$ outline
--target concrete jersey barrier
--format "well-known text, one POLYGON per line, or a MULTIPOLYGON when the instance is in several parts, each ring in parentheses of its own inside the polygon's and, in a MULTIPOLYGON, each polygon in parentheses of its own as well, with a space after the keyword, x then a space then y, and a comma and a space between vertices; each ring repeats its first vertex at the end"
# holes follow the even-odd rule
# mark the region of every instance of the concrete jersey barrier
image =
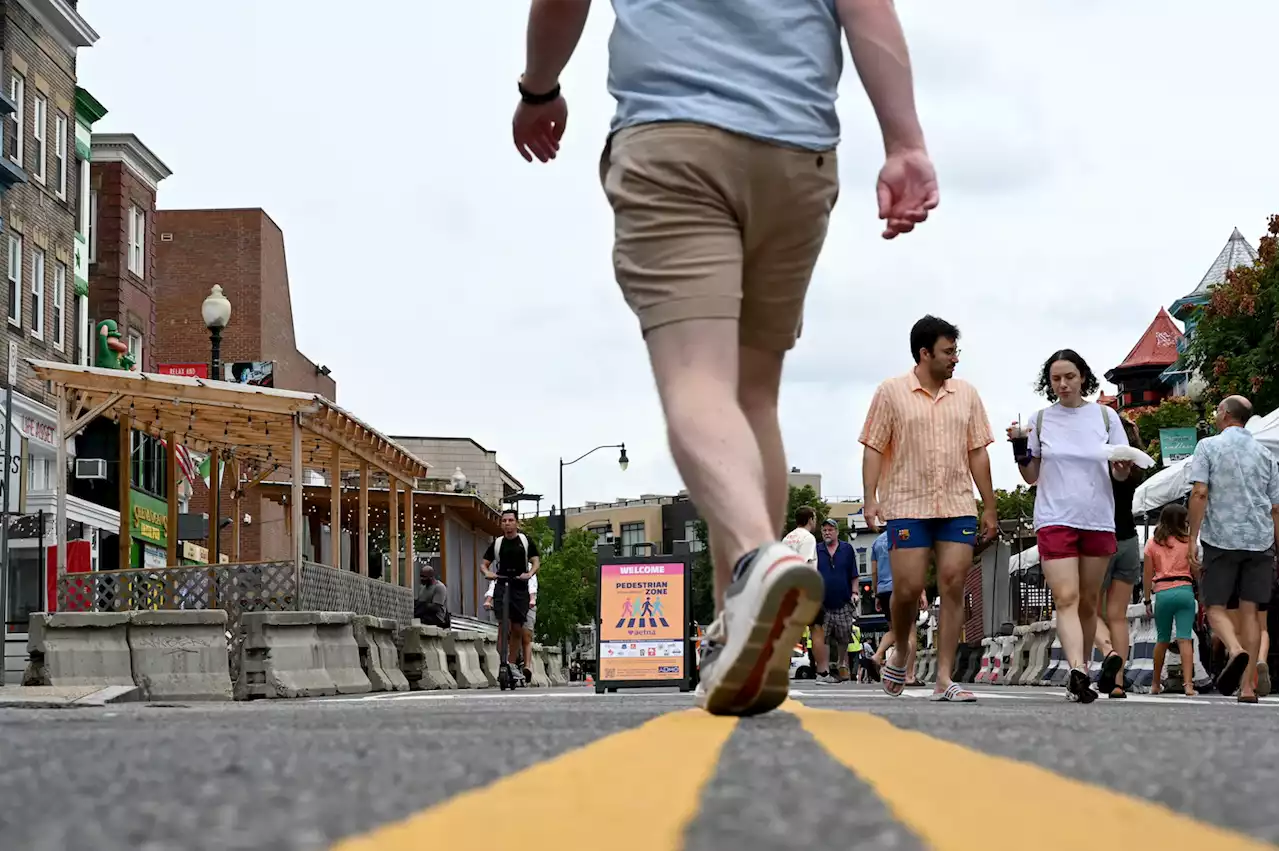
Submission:
POLYGON ((545 647, 539 644, 533 644, 531 650, 530 669, 533 675, 531 686, 545 688, 551 687, 551 683, 546 670, 544 654, 545 647))
POLYGON ((396 645, 397 624, 394 620, 365 615, 356 615, 352 622, 353 635, 359 652, 360 663, 374 691, 385 692, 399 692, 410 691, 409 682, 400 667, 400 653, 396 645))
POLYGON ((318 632, 321 612, 258 612, 242 614, 241 619, 244 636, 240 674, 236 684, 237 699, 312 697, 338 694, 337 684, 326 668, 324 654, 318 632))
POLYGON ((399 643, 401 648, 401 668, 412 690, 450 690, 459 687, 450 672, 444 644, 445 631, 437 627, 415 623, 401 630, 399 643))
POLYGON ((446 632, 444 639, 445 652, 449 660, 450 670, 459 689, 483 689, 489 687, 489 683, 481 668, 479 659, 480 635, 475 633, 465 633, 455 630, 446 632))
POLYGON ((144 700, 206 700, 227 701, 232 699, 227 636, 227 613, 220 609, 200 610, 151 610, 130 612, 127 637, 133 678, 144 700))
POLYGON ((317 612, 316 634, 320 645, 323 666, 332 679, 338 694, 362 694, 372 692, 372 683, 362 667, 359 647, 355 639, 353 626, 354 614, 341 612, 317 612))
POLYGON ((478 654, 481 670, 490 687, 496 687, 498 683, 498 676, 501 666, 501 661, 499 656, 496 635, 482 634, 478 650, 478 654))
POLYGON ((131 656, 128 640, 129 613, 82 612, 78 613, 33 613, 29 619, 28 662, 23 678, 23 686, 134 686, 131 656))

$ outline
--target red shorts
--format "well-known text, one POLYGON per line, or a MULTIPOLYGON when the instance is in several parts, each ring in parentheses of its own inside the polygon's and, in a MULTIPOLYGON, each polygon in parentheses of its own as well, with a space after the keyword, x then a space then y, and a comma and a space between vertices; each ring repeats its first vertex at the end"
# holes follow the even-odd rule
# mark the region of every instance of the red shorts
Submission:
POLYGON ((1110 557, 1117 552, 1117 540, 1114 532, 1109 532, 1074 529, 1070 527, 1056 525, 1041 528, 1037 533, 1037 546, 1041 561, 1081 557, 1110 557))

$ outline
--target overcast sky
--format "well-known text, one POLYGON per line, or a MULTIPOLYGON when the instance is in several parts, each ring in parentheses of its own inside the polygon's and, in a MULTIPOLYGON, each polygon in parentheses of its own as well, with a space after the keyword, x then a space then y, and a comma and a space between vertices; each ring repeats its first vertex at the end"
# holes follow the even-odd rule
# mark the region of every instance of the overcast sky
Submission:
MULTIPOLYGON (((111 111, 97 129, 134 132, 175 171, 160 190, 160 207, 263 207, 285 231, 299 347, 335 372, 340 403, 387 433, 473 437, 548 505, 556 500, 557 456, 572 458, 598 444, 626 442, 633 463, 624 475, 605 451, 565 471, 567 504, 679 489, 640 335, 611 278, 611 215, 598 183, 597 165, 613 103, 604 88, 611 6, 597 0, 581 45, 563 80, 571 117, 560 160, 549 166, 525 164, 510 144, 510 122, 524 50, 525 3, 382 2, 362 16, 349 4, 294 0, 225 0, 217 9, 169 0, 81 0, 80 10, 102 37, 79 57, 79 80, 111 111)), ((842 193, 812 286, 804 336, 788 364, 781 406, 790 463, 822 476, 826 496, 861 496, 859 430, 876 383, 911 366, 907 329, 928 311, 962 329, 960 376, 979 387, 995 430, 1038 407, 1031 386, 1039 362, 1057 347, 1076 347, 1100 374, 1120 362, 1159 309, 1194 288, 1236 225, 1254 243, 1278 205, 1280 135, 1275 47, 1280 10, 1274 0, 1144 2, 996 3, 901 3, 915 71, 920 113, 940 177, 941 206, 919 232, 886 244, 875 216, 873 185, 882 155, 875 119, 848 62, 840 96, 842 193)), ((993 449, 996 486, 1013 486, 1017 474, 1003 438, 993 449)))

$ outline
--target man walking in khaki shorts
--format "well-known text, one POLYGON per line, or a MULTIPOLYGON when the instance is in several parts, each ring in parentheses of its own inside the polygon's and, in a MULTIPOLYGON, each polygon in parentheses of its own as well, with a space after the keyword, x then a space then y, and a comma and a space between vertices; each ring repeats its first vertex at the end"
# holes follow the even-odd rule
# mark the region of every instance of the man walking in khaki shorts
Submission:
MULTIPOLYGON (((697 701, 712 713, 744 715, 770 711, 787 698, 790 648, 822 606, 823 582, 815 569, 777 539, 787 503, 787 468, 777 411, 783 360, 800 333, 804 298, 838 193, 836 96, 842 65, 841 29, 882 128, 887 159, 875 190, 886 239, 910 232, 939 202, 936 181, 916 115, 906 44, 890 0, 613 0, 616 21, 610 41, 609 89, 619 104, 600 163, 601 182, 615 213, 614 269, 625 299, 639 318, 667 421, 670 445, 680 473, 709 525, 714 555, 718 617, 706 633, 697 701)), ((556 158, 568 111, 558 81, 584 29, 590 0, 531 0, 525 68, 512 130, 516 147, 528 161, 556 158)))

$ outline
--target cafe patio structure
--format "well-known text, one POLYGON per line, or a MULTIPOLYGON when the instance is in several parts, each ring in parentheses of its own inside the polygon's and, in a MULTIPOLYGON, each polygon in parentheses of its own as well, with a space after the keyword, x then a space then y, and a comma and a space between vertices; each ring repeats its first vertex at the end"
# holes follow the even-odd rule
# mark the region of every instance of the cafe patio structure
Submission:
MULTIPOLYGON (((56 401, 58 461, 56 607, 65 611, 109 611, 220 608, 227 611, 233 641, 239 637, 239 615, 256 611, 343 611, 389 618, 406 625, 412 618, 412 575, 392 569, 385 578, 370 578, 366 546, 361 546, 355 571, 304 560, 304 481, 307 470, 326 474, 331 492, 340 495, 344 483, 355 477, 361 539, 367 542, 370 489, 376 475, 388 502, 402 501, 406 529, 413 529, 414 487, 429 474, 428 465, 332 402, 317 395, 180 376, 152 374, 28 360, 37 377, 51 384, 56 401), (244 564, 221 562, 218 533, 208 535, 209 565, 180 565, 176 532, 167 536, 166 566, 68 573, 66 508, 67 486, 67 441, 100 417, 116 422, 120 431, 121 506, 128 505, 130 430, 145 432, 165 442, 169 482, 166 525, 170 531, 178 528, 177 446, 210 456, 209 517, 220 518, 220 459, 231 477, 233 502, 251 488, 264 487, 269 478, 288 477, 288 483, 269 486, 287 489, 290 560, 244 564)), ((399 512, 390 512, 387 544, 392 552, 400 551, 399 512)), ((129 511, 121 510, 121 554, 130 546, 129 511)), ((406 564, 413 564, 413 534, 406 534, 403 544, 406 564)), ((243 517, 233 510, 231 534, 233 551, 243 517)), ((340 510, 329 520, 333 528, 341 530, 340 510)))

